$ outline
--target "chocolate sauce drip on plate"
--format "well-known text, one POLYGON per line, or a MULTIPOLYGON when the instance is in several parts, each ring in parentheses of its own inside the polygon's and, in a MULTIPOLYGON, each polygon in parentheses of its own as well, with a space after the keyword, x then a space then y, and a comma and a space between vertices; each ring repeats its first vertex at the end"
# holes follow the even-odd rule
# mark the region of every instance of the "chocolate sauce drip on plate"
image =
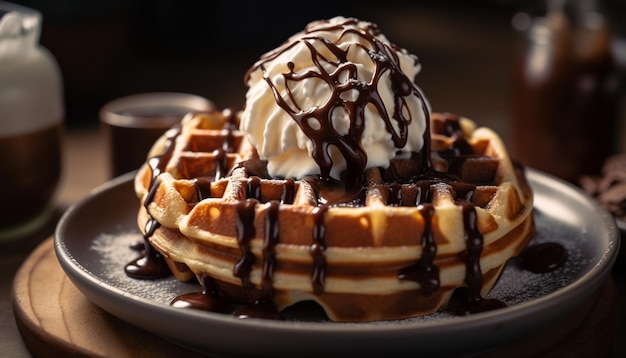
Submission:
POLYGON ((229 303, 219 296, 219 291, 214 279, 207 275, 203 274, 201 277, 201 283, 203 288, 201 292, 191 292, 175 297, 170 304, 174 307, 181 308, 190 308, 214 312, 227 312, 229 303))
MULTIPOLYGON (((127 264, 125 267, 126 274, 131 277, 143 279, 153 279, 169 276, 171 272, 161 255, 151 246, 148 240, 153 234, 160 224, 150 216, 146 224, 144 231, 144 249, 141 256, 127 264)), ((181 126, 175 126, 164 134, 166 138, 165 148, 163 153, 148 160, 148 164, 151 170, 150 190, 143 204, 147 208, 152 201, 159 185, 158 177, 165 168, 173 153, 175 140, 180 134, 181 130, 181 126)))
POLYGON ((561 244, 552 242, 545 242, 547 243, 536 244, 528 247, 521 256, 521 265, 523 269, 536 273, 546 273, 556 270, 564 264, 568 257, 567 252, 561 244))
POLYGON ((233 313, 236 317, 241 318, 258 318, 276 320, 281 320, 283 319, 276 305, 273 301, 266 299, 262 298, 256 301, 252 305, 248 305, 242 308, 237 310, 233 313))
POLYGON ((483 281, 482 273, 480 263, 480 258, 483 248, 483 237, 477 226, 477 217, 475 209, 468 201, 461 199, 456 202, 462 208, 464 226, 466 234, 466 275, 465 279, 466 287, 455 290, 454 294, 449 303, 448 310, 457 315, 465 315, 488 311, 508 307, 505 303, 495 299, 491 299, 482 297, 481 292, 483 281))
POLYGON ((147 240, 154 232, 160 224, 151 218, 147 221, 144 237, 143 249, 140 256, 134 260, 128 263, 125 267, 125 271, 128 276, 141 279, 155 279, 169 276, 171 273, 167 265, 159 253, 149 244, 147 240))
POLYGON ((455 315, 462 316, 484 312, 495 310, 508 307, 505 303, 499 300, 472 296, 469 292, 470 290, 466 287, 461 287, 455 290, 449 302, 447 310, 455 315))

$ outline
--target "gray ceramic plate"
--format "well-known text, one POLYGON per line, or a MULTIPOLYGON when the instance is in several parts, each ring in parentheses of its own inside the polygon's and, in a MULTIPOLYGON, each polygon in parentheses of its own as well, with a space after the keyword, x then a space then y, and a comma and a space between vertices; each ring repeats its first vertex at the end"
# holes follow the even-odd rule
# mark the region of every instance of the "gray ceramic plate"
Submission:
POLYGON ((335 323, 320 321, 276 321, 257 319, 238 319, 229 315, 169 307, 168 303, 177 295, 200 290, 196 283, 182 283, 172 278, 150 281, 137 280, 126 277, 122 267, 138 255, 128 247, 141 239, 135 220, 138 203, 133 191, 131 174, 120 177, 95 190, 92 194, 66 212, 59 223, 55 237, 55 249, 61 265, 74 284, 92 301, 106 311, 136 326, 191 349, 217 356, 273 356, 291 353, 301 356, 318 356, 344 354, 352 356, 397 356, 406 355, 435 356, 470 355, 522 337, 568 313, 595 291, 609 273, 617 255, 619 243, 618 231, 611 215, 578 189, 534 170, 528 170, 528 176, 535 193, 537 232, 534 243, 549 241, 561 243, 568 251, 569 259, 564 266, 549 274, 534 274, 520 270, 511 262, 490 296, 506 302, 510 307, 494 311, 461 317, 439 313, 415 319, 370 323, 335 323))

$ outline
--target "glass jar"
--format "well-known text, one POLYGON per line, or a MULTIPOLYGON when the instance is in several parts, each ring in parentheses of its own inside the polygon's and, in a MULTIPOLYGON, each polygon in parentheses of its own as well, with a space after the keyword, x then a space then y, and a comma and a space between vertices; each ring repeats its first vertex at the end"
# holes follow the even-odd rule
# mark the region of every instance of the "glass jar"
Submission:
POLYGON ((42 16, 38 11, 7 2, 0 2, 0 239, 8 239, 21 236, 41 226, 51 216, 53 198, 60 180, 61 168, 61 134, 64 112, 61 75, 58 65, 52 55, 39 44, 42 16))
POLYGON ((535 17, 524 30, 525 42, 515 68, 512 110, 511 155, 523 164, 575 183, 582 174, 598 173, 605 158, 615 153, 618 147, 617 131, 619 126, 618 98, 620 82, 612 51, 610 29, 603 15, 594 9, 578 7, 566 13, 565 8, 551 8, 545 17, 535 17))

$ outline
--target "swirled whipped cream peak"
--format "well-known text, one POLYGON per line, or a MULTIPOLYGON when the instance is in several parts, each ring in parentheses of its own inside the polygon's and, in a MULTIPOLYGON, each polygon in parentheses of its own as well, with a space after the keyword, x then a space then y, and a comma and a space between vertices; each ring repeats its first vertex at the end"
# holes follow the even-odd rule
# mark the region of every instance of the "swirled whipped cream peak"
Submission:
POLYGON ((311 22, 304 30, 290 37, 284 44, 262 56, 247 72, 245 81, 249 87, 240 126, 262 159, 267 161, 267 169, 270 176, 301 178, 310 175, 356 183, 367 168, 376 167, 386 168, 394 157, 420 152, 425 145, 429 110, 427 101, 413 80, 422 67, 416 56, 393 44, 382 34, 376 24, 352 18, 336 17, 328 20, 311 22))

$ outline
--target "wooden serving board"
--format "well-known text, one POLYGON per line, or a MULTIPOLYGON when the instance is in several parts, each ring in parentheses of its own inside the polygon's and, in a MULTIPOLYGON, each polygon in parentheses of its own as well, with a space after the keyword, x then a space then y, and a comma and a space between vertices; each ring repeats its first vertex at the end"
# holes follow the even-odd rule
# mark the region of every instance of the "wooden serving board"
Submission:
MULTIPOLYGON (((17 325, 27 347, 34 356, 56 357, 79 356, 133 357, 200 357, 200 355, 126 323, 107 313, 89 301, 69 280, 58 263, 54 251, 52 239, 48 239, 35 249, 23 264, 15 276, 12 300, 17 325)), ((610 351, 619 319, 617 291, 613 282, 610 278, 594 295, 564 320, 554 324, 519 341, 486 352, 478 357, 566 356, 571 357, 604 356, 610 351)))
POLYGON ((27 347, 34 356, 51 357, 84 356, 119 357, 194 357, 199 355, 147 332, 126 323, 100 309, 92 303, 73 285, 60 266, 55 255, 52 239, 48 239, 35 249, 17 272, 14 280, 13 297, 13 307, 18 328, 27 347))

